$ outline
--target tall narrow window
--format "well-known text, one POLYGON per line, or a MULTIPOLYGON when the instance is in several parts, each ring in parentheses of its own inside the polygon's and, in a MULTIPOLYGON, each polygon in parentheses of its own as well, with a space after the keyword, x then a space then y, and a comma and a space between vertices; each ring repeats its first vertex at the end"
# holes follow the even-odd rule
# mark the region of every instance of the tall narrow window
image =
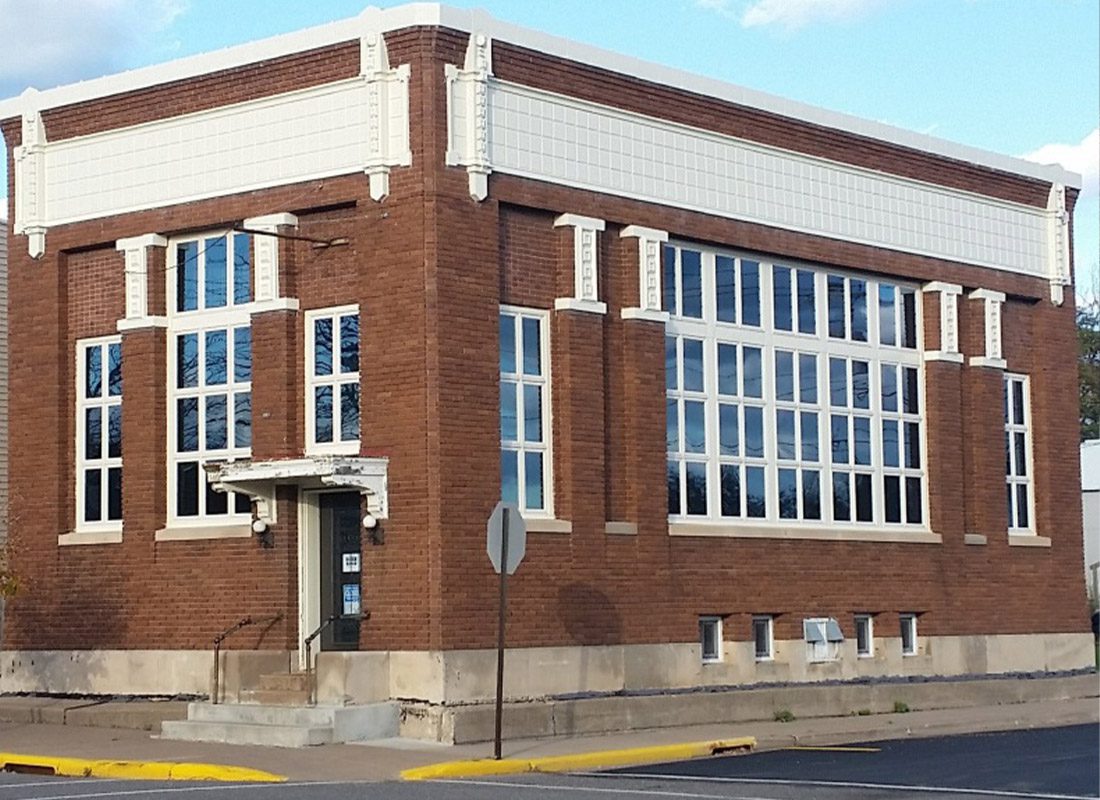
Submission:
POLYGON ((523 513, 544 516, 552 516, 552 496, 550 452, 549 372, 547 337, 547 315, 543 311, 502 306, 499 317, 500 377, 501 496, 504 501, 515 503, 523 513))
POLYGON ((913 613, 903 613, 899 615, 901 648, 903 656, 912 656, 918 654, 917 624, 917 615, 913 613))
POLYGON ((358 453, 360 436, 360 320, 357 306, 310 311, 306 316, 307 385, 306 390, 307 447, 310 452, 336 452, 348 454, 358 453))
POLYGON ((1031 533, 1035 532, 1033 506, 1033 488, 1030 463, 1031 459, 1030 409, 1029 382, 1027 376, 1006 374, 1004 378, 1005 450, 1008 526, 1009 530, 1018 533, 1031 533))
POLYGON ((77 370, 78 378, 76 475, 77 479, 77 530, 120 528, 122 517, 122 371, 120 338, 116 336, 77 342, 77 370))
POLYGON ((756 661, 769 661, 774 659, 774 618, 770 615, 759 615, 752 618, 752 626, 754 645, 754 656, 756 661))
POLYGON ((250 279, 249 236, 242 234, 219 233, 175 242, 170 250, 174 258, 169 270, 169 454, 170 519, 192 523, 247 519, 251 509, 248 496, 215 491, 206 479, 204 464, 208 461, 249 457, 251 453, 251 402, 252 350, 250 320, 250 279))

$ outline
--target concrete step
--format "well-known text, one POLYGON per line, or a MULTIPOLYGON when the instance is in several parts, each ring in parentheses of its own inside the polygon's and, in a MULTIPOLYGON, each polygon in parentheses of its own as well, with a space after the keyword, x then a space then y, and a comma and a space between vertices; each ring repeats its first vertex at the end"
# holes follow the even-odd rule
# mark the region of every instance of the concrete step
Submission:
POLYGON ((333 742, 333 729, 329 727, 308 727, 186 720, 182 721, 167 721, 162 724, 161 738, 185 741, 213 742, 230 744, 287 747, 301 747, 325 744, 333 742))
POLYGON ((333 727, 335 707, 298 705, 293 706, 248 704, 213 704, 205 702, 193 702, 188 704, 187 720, 213 722, 227 722, 248 724, 311 727, 333 727))
POLYGON ((257 689, 255 690, 243 690, 239 693, 240 703, 245 704, 256 704, 276 706, 309 706, 309 691, 268 689, 257 689))
POLYGON ((291 673, 282 672, 261 675, 259 681, 259 690, 266 690, 308 692, 309 686, 309 676, 304 672, 295 672, 291 673))
MULTIPOLYGON (((258 728, 314 730, 326 730, 331 742, 362 741, 391 738, 399 735, 399 705, 393 702, 376 703, 359 706, 300 706, 241 704, 217 704, 195 702, 188 705, 188 722, 200 726, 204 725, 215 726, 208 728, 162 728, 163 738, 185 738, 193 740, 205 740, 198 737, 209 735, 215 737, 207 740, 220 742, 254 743, 251 731, 258 728), (243 739, 226 739, 220 737, 233 735, 233 730, 241 730, 243 739)), ((281 745, 286 746, 302 746, 316 742, 306 741, 298 745, 281 745)))

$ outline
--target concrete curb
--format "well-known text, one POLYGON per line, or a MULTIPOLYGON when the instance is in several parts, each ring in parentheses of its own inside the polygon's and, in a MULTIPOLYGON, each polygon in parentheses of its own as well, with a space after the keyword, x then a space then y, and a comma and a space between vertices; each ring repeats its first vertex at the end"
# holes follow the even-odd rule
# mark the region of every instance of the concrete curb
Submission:
POLYGON ((100 760, 52 756, 0 753, 0 770, 12 772, 24 772, 72 777, 90 777, 119 779, 251 782, 285 782, 287 777, 255 769, 214 764, 134 761, 100 760))
POLYGON ((533 772, 562 772, 585 771, 615 767, 686 760, 731 751, 750 751, 756 747, 756 739, 752 736, 739 738, 590 752, 528 759, 507 759, 499 760, 485 759, 445 762, 401 771, 400 776, 405 781, 466 778, 533 772))

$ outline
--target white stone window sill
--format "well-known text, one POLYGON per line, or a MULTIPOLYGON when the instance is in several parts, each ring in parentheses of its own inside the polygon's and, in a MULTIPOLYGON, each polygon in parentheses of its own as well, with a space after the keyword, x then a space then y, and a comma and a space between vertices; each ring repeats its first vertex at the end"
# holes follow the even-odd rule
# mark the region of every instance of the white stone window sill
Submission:
POLYGON ((360 440, 341 442, 337 444, 325 443, 315 443, 308 446, 305 455, 308 456, 359 456, 360 450, 360 440))
POLYGON ((1052 546, 1050 537, 1041 536, 1031 533, 1010 533, 1008 535, 1008 543, 1010 546, 1025 547, 1046 547, 1048 548, 1052 546))
POLYGON ((669 532, 670 536, 704 536, 730 538, 761 538, 772 539, 850 541, 921 544, 942 544, 942 536, 925 530, 917 530, 872 528, 864 529, 841 528, 751 527, 726 523, 669 521, 669 532))
POLYGON ((226 525, 186 526, 172 526, 159 529, 155 532, 154 540, 158 542, 167 541, 187 541, 238 538, 247 538, 253 535, 250 523, 239 523, 226 525))
POLYGON ((58 535, 58 546, 64 546, 118 544, 122 542, 123 536, 122 528, 107 530, 77 530, 67 533, 58 535))
POLYGON ((534 533, 572 534, 572 521, 545 517, 530 517, 524 516, 524 520, 527 532, 534 533))

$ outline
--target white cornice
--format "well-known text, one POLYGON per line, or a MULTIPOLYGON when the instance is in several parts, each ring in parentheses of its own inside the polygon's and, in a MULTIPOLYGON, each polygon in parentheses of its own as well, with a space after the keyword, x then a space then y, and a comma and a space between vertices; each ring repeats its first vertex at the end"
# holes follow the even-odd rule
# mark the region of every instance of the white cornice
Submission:
MULTIPOLYGON (((39 110, 96 99, 356 39, 368 28, 383 33, 410 27, 439 26, 466 32, 478 32, 494 39, 667 86, 904 147, 1021 176, 1081 188, 1083 178, 1056 165, 1042 165, 778 97, 714 79, 667 67, 494 19, 482 10, 457 9, 434 3, 413 3, 388 9, 368 8, 356 17, 190 57, 42 91, 34 99, 39 110)), ((26 107, 22 97, 0 101, 0 120, 22 115, 26 107)))

